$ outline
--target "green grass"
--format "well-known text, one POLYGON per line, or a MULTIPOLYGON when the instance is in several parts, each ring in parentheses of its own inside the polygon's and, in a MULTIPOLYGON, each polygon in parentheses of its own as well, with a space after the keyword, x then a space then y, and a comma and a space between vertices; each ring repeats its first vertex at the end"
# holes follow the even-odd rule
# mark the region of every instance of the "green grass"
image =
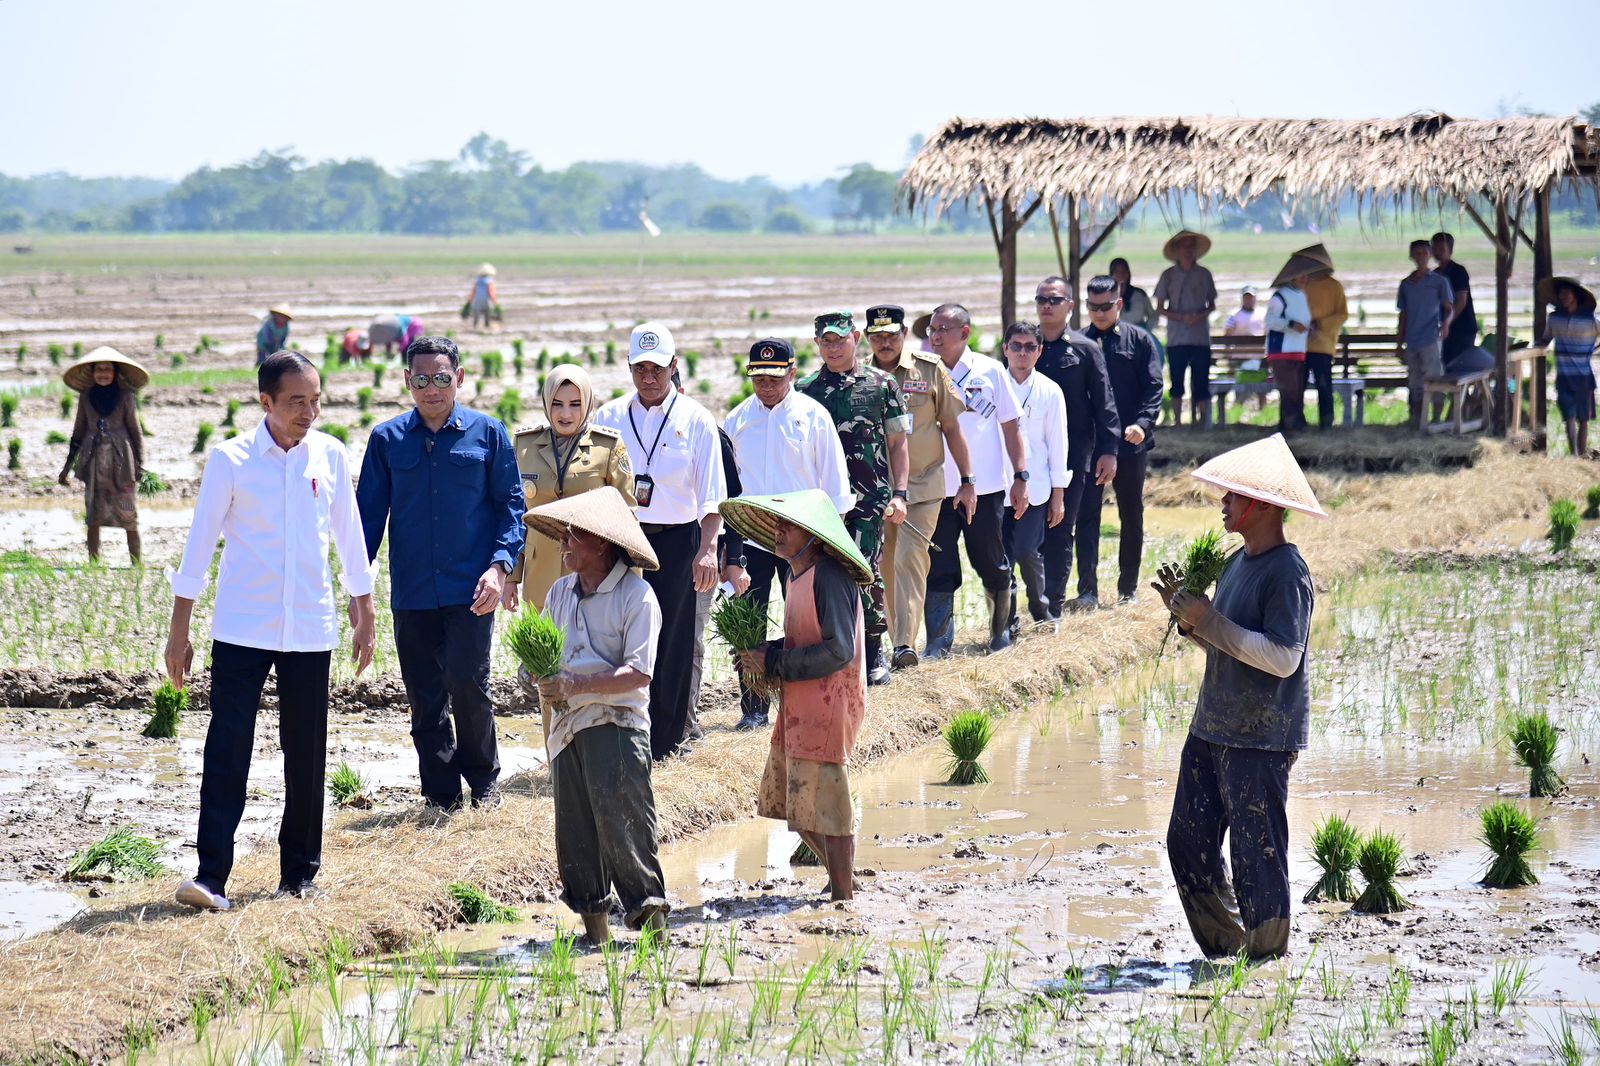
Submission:
POLYGON ((161 875, 165 871, 158 859, 161 849, 154 841, 140 835, 130 827, 123 827, 112 832, 71 859, 64 875, 67 880, 80 880, 108 877, 115 879, 145 879, 161 875))
POLYGON ((167 679, 157 689, 153 697, 153 713, 142 732, 143 737, 155 739, 174 739, 178 734, 179 723, 190 702, 188 689, 178 690, 167 679))
POLYGON ((552 678, 560 671, 564 658, 565 632, 544 612, 538 611, 529 606, 518 612, 506 629, 504 640, 521 665, 535 678, 552 678))
POLYGON ((953 717, 942 732, 948 756, 947 767, 948 783, 954 785, 968 785, 989 782, 990 778, 978 761, 993 739, 994 725, 992 716, 986 711, 976 710, 961 713, 953 717))
POLYGON ((447 891, 454 902, 463 921, 473 924, 508 922, 518 921, 520 916, 516 910, 491 898, 479 888, 466 882, 456 882, 449 885, 447 891))
POLYGON ((1540 836, 1536 820, 1517 804, 1503 800, 1481 811, 1482 843, 1493 853, 1494 857, 1482 880, 1485 885, 1496 887, 1518 887, 1537 883, 1538 879, 1528 864, 1526 856, 1540 847, 1540 836))
POLYGON ((1509 737, 1518 763, 1530 771, 1529 797, 1551 797, 1560 795, 1565 789, 1565 783, 1555 768, 1554 762, 1559 742, 1559 732, 1544 711, 1516 715, 1511 721, 1509 737))
POLYGON ((1358 897, 1349 874, 1357 865, 1362 844, 1361 834, 1349 821, 1337 815, 1329 815, 1315 827, 1311 840, 1312 857, 1324 873, 1303 898, 1303 902, 1310 903, 1322 900, 1341 902, 1352 902, 1358 897))
POLYGON ((1404 858, 1404 852, 1397 835, 1376 830, 1362 843, 1357 866, 1368 884, 1353 905, 1353 909, 1362 913, 1387 914, 1411 909, 1411 905, 1403 896, 1394 882, 1404 858))

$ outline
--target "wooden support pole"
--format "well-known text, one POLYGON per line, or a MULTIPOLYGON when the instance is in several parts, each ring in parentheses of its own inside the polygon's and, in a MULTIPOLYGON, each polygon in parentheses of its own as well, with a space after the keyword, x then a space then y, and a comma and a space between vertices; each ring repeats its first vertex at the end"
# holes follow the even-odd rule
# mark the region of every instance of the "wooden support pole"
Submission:
POLYGON ((1008 197, 1001 201, 999 216, 999 252, 1001 272, 1001 303, 1002 331, 1016 320, 1017 242, 1017 234, 1020 227, 1017 211, 1008 197))
MULTIPOLYGON (((1547 326, 1547 311, 1544 302, 1537 297, 1540 285, 1553 274, 1553 262, 1550 209, 1551 205, 1551 190, 1549 183, 1535 193, 1534 255, 1533 272, 1535 298, 1533 314, 1533 340, 1536 345, 1544 337, 1547 326)), ((1532 429, 1536 448, 1547 448, 1547 405, 1548 401, 1547 362, 1545 357, 1539 357, 1534 364, 1532 408, 1532 429)))
POLYGON ((1060 236, 1060 227, 1054 204, 1050 201, 1047 205, 1047 211, 1052 233, 1052 237, 1061 276, 1066 278, 1068 271, 1067 265, 1060 236))
POLYGON ((1080 328, 1080 302, 1082 259, 1082 231, 1080 217, 1080 203, 1077 195, 1069 195, 1066 200, 1068 233, 1068 294, 1072 301, 1072 310, 1070 318, 1070 326, 1074 329, 1080 328))
POLYGON ((1509 325, 1508 292, 1515 248, 1511 217, 1503 196, 1494 201, 1495 235, 1495 248, 1496 338, 1494 378, 1495 386, 1492 416, 1492 431, 1494 436, 1506 436, 1508 419, 1508 373, 1509 325))

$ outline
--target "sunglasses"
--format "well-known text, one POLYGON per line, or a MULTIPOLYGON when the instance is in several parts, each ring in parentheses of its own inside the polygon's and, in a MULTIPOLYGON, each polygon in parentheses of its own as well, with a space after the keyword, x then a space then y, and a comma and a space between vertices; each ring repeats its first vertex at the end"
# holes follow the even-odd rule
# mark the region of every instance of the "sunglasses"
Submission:
POLYGON ((1086 302, 1087 309, 1092 313, 1102 313, 1112 311, 1116 306, 1117 300, 1102 303, 1091 301, 1086 302))
POLYGON ((1006 349, 1017 354, 1028 354, 1040 351, 1040 346, 1034 342, 1013 341, 1006 344, 1006 349))
POLYGON ((1035 296, 1035 303, 1040 305, 1059 306, 1067 302, 1068 298, 1064 296, 1035 296))
POLYGON ((430 382, 438 388, 443 389, 450 387, 456 380, 456 374, 449 372, 439 372, 431 375, 423 373, 410 374, 408 381, 411 387, 416 390, 421 390, 426 388, 430 382))

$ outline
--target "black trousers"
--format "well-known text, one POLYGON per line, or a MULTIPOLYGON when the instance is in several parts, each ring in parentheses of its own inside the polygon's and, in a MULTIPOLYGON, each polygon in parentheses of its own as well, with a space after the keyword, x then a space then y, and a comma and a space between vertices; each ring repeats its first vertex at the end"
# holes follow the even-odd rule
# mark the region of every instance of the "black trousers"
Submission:
POLYGON ((1074 532, 1086 488, 1093 479, 1091 458, 1086 465, 1075 465, 1070 483, 1064 493, 1064 519, 1054 527, 1046 527, 1041 551, 1045 576, 1045 595, 1051 616, 1059 616, 1064 607, 1066 587, 1072 564, 1074 532))
POLYGON ((606 914, 611 888, 615 888, 630 927, 639 928, 645 906, 666 907, 664 880, 657 852, 657 821, 652 789, 650 741, 642 732, 607 723, 580 730, 551 763, 558 871, 563 884, 562 901, 578 915, 606 914))
MULTIPOLYGON (((1148 451, 1138 452, 1125 448, 1119 455, 1117 472, 1111 484, 1117 504, 1120 528, 1118 595, 1131 595, 1137 591, 1144 536, 1144 485, 1148 464, 1148 451)), ((1104 486, 1093 484, 1091 480, 1084 488, 1080 507, 1075 524, 1075 538, 1078 566, 1078 588, 1080 595, 1098 596, 1097 578, 1104 486)))
POLYGON ((1333 384, 1333 355, 1324 353, 1307 353, 1305 361, 1308 383, 1314 383, 1317 390, 1318 423, 1321 428, 1331 428, 1335 423, 1335 409, 1333 384))
POLYGON ((411 710, 411 734, 419 761, 421 790, 427 801, 450 808, 460 802, 463 779, 474 798, 480 798, 492 790, 500 774, 493 708, 488 688, 490 648, 494 627, 494 614, 474 615, 466 604, 431 609, 393 611, 396 648, 411 710))
POLYGON ((674 753, 681 743, 687 721, 694 650, 694 627, 696 595, 693 585, 693 561, 701 540, 698 521, 668 526, 646 526, 646 535, 659 561, 660 569, 642 573, 657 598, 662 620, 656 658, 656 669, 650 684, 651 751, 657 761, 674 753))
MULTIPOLYGON (((746 595, 765 608, 769 605, 774 578, 785 593, 790 576, 790 570, 787 562, 762 549, 746 546, 746 570, 751 582, 746 595)), ((769 700, 751 692, 746 688, 741 674, 740 678, 741 708, 744 715, 766 716, 769 710, 769 700)))
POLYGON ((279 738, 284 757, 285 803, 279 834, 281 888, 311 884, 320 867, 331 652, 279 652, 213 641, 210 697, 211 717, 204 746, 197 844, 199 860, 197 880, 222 895, 234 862, 234 839, 245 805, 247 784, 260 699, 269 671, 276 671, 279 706, 279 738))
POLYGON ((1169 862, 1192 933, 1207 956, 1231 956, 1243 949, 1252 957, 1276 956, 1286 952, 1290 928, 1287 803, 1288 775, 1299 753, 1243 748, 1214 744, 1189 736, 1182 751, 1167 841, 1169 862), (1221 848, 1226 833, 1232 861, 1232 878, 1221 848))
MULTIPOLYGON (((1045 590, 1045 571, 1041 549, 1047 528, 1049 508, 1047 504, 1028 507, 1021 519, 1015 518, 1012 510, 1007 506, 1003 513, 1004 546, 1008 557, 1021 572, 1030 614, 1035 622, 1046 620, 1049 611, 1045 590)), ((1016 594, 1016 584, 1013 577, 1012 585, 1013 595, 1011 618, 1016 619, 1019 613, 1019 598, 1016 594)))
POLYGON ((942 504, 932 540, 941 550, 931 553, 927 588, 930 594, 952 594, 963 584, 960 560, 957 554, 958 543, 964 539, 967 557, 986 590, 993 592, 1009 590, 1011 581, 1010 566, 1003 542, 1002 517, 1005 507, 1006 491, 978 495, 976 510, 970 525, 965 520, 965 514, 953 507, 953 498, 947 498, 942 504))

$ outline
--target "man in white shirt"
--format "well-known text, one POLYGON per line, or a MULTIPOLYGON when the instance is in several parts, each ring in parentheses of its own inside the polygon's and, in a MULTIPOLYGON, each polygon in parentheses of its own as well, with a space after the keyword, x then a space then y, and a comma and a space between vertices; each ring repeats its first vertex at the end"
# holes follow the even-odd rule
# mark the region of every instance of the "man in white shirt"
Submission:
MULTIPOLYGON (((1060 387, 1035 369, 1043 348, 1042 334, 1037 324, 1018 322, 1006 328, 1002 350, 1021 410, 1027 457, 1036 476, 1027 482, 1029 508, 1019 517, 1007 512, 1004 524, 1004 541, 1007 557, 1021 570, 1031 618, 1036 623, 1050 623, 1051 612, 1045 587, 1044 563, 1041 551, 1046 529, 1060 524, 1065 516, 1065 491, 1073 479, 1067 452, 1065 399, 1060 387)), ((1020 613, 1013 579, 1010 630, 1013 639, 1020 631, 1020 613)))
POLYGON ((212 622, 210 720, 204 750, 197 845, 199 873, 177 889, 177 901, 199 909, 227 910, 231 905, 224 892, 234 859, 234 838, 243 810, 260 696, 269 671, 276 673, 280 742, 284 754, 285 804, 280 833, 280 894, 303 898, 320 893, 313 883, 320 865, 330 663, 339 636, 328 548, 336 545, 347 592, 357 675, 371 663, 374 645, 373 582, 346 452, 338 440, 311 429, 320 412, 320 379, 314 366, 300 353, 285 350, 269 356, 257 369, 263 419, 255 430, 214 447, 206 463, 182 564, 168 575, 175 596, 164 662, 173 685, 182 689, 194 658, 189 629, 194 602, 203 592, 219 535, 224 541, 212 622))
POLYGON ((961 476, 951 456, 945 457, 946 495, 932 539, 939 550, 931 556, 925 614, 927 641, 924 658, 940 658, 948 655, 954 638, 954 598, 962 580, 957 544, 964 536, 968 558, 984 586, 990 612, 989 651, 998 651, 1010 646, 1011 566, 1003 544, 1003 513, 1008 505, 1018 519, 1028 510, 1028 458, 1020 424, 1021 410, 1012 381, 1000 362, 967 349, 971 331, 970 314, 962 305, 950 303, 936 308, 929 329, 930 342, 967 407, 958 420, 968 446, 977 495, 977 507, 970 519, 955 507, 961 476))
MULTIPOLYGON (((726 418, 724 428, 732 442, 743 495, 767 495, 815 488, 826 492, 842 516, 855 508, 856 499, 849 482, 844 451, 830 413, 819 403, 794 389, 796 359, 789 341, 769 337, 752 345, 746 367, 755 394, 741 402, 726 418)), ((754 542, 745 541, 745 566, 750 579, 749 596, 764 608, 769 602, 774 577, 786 590, 789 573, 787 564, 754 542)), ((768 725, 768 700, 746 689, 740 677, 742 717, 735 729, 747 730, 768 725)))
POLYGON ((635 326, 630 337, 629 366, 635 390, 600 407, 593 422, 621 433, 631 460, 638 519, 661 566, 645 575, 660 606, 662 621, 658 666, 650 681, 651 746, 654 759, 661 760, 676 751, 685 737, 694 649, 694 622, 697 593, 712 590, 718 582, 718 537, 723 523, 717 508, 726 495, 719 430, 710 412, 672 386, 676 360, 673 336, 663 324, 648 322, 635 326))

